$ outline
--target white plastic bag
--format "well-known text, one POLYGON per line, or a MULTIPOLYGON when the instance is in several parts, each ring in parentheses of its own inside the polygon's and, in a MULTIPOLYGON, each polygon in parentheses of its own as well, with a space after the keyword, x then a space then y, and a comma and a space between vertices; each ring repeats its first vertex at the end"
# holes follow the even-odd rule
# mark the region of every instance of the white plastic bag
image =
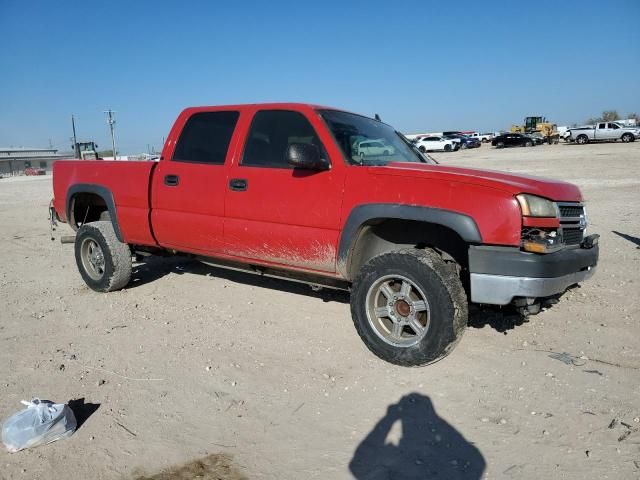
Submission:
POLYGON ((45 401, 35 398, 30 402, 24 400, 20 402, 28 407, 18 412, 7 419, 4 423, 2 429, 2 441, 9 452, 13 453, 28 448, 50 443, 69 436, 73 434, 77 424, 73 412, 67 404, 55 404, 49 401, 45 401))

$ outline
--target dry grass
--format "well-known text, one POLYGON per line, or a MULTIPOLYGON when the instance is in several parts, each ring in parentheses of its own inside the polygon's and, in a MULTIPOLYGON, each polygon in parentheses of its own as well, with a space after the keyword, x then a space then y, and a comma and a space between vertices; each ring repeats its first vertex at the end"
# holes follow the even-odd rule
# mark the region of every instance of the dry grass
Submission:
POLYGON ((246 480, 246 477, 240 473, 234 465, 230 456, 222 454, 210 454, 210 455, 181 465, 168 468, 154 474, 148 475, 144 474, 135 477, 134 480, 191 480, 195 479, 208 480, 246 480))

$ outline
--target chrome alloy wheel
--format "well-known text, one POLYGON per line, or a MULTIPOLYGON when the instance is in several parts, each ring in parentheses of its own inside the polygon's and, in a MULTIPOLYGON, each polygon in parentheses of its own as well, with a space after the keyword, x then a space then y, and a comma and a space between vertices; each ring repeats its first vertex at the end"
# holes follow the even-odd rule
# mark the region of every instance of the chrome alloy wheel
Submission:
POLYGON ((374 282, 367 292, 366 301, 366 309, 368 321, 373 330, 384 342, 396 347, 410 347, 420 342, 428 332, 430 321, 430 311, 428 302, 425 294, 414 282, 401 275, 387 275, 374 282))
POLYGON ((105 272, 105 258, 101 247, 96 241, 90 238, 85 238, 81 246, 81 254, 82 264, 86 272, 92 279, 97 281, 101 279, 105 272))

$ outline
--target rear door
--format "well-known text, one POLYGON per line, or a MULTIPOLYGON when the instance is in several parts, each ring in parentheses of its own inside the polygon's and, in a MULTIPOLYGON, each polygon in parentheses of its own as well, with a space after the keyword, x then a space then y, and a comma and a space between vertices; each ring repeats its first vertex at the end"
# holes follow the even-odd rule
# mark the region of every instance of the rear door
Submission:
POLYGON ((227 189, 227 171, 224 163, 230 162, 232 147, 237 141, 234 133, 241 112, 232 110, 198 111, 183 113, 176 123, 176 129, 183 125, 181 130, 171 134, 152 180, 152 203, 151 224, 158 243, 164 247, 204 254, 213 254, 224 250, 223 234, 224 202, 227 189))
POLYGON ((596 129, 594 133, 596 139, 603 139, 610 138, 609 134, 610 135, 608 127, 606 122, 602 122, 602 123, 597 124, 596 129))
POLYGON ((332 141, 328 131, 315 112, 311 110, 305 115, 299 111, 281 109, 255 110, 244 146, 231 170, 226 201, 225 235, 226 253, 250 262, 280 265, 326 273, 335 273, 336 254, 344 180, 344 165, 332 165, 330 170, 318 171, 295 169, 287 163, 286 152, 290 143, 310 143, 318 146, 323 156, 330 161, 325 146, 332 141))

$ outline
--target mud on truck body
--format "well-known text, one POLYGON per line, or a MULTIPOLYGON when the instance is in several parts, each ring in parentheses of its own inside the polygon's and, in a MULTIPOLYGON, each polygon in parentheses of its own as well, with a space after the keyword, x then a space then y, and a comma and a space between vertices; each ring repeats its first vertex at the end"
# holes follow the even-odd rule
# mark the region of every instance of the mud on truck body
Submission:
POLYGON ((390 126, 378 120, 331 108, 304 104, 265 104, 188 108, 181 113, 170 132, 159 162, 57 161, 54 166, 52 216, 74 228, 75 260, 84 280, 94 291, 105 292, 125 288, 131 279, 132 260, 136 255, 173 254, 186 255, 211 264, 351 291, 351 313, 357 331, 368 348, 380 358, 399 365, 412 366, 429 364, 447 355, 458 342, 467 324, 469 303, 516 306, 535 311, 543 301, 592 276, 598 260, 597 235, 585 236, 586 216, 582 195, 576 186, 559 181, 440 165, 418 150, 390 126), (353 146, 370 139, 388 146, 383 155, 364 155, 353 146))

